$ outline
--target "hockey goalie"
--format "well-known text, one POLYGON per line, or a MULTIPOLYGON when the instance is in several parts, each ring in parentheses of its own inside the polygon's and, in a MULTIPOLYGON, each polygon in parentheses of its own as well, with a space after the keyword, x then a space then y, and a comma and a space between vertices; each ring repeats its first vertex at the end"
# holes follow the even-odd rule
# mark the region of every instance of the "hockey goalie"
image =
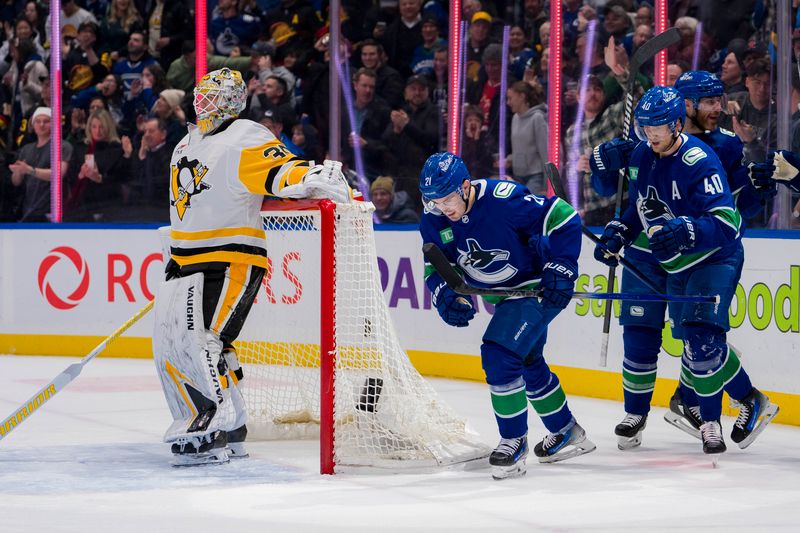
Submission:
POLYGON ((247 94, 240 72, 225 68, 207 73, 193 91, 197 123, 177 145, 171 159, 169 255, 165 278, 156 295, 153 340, 154 361, 173 420, 163 439, 170 446, 177 466, 227 462, 232 457, 245 457, 246 411, 237 383, 244 378, 233 345, 249 313, 267 267, 267 251, 260 210, 264 196, 287 198, 329 198, 340 203, 351 201, 352 193, 341 171, 341 162, 327 161, 320 166, 296 157, 262 125, 239 117, 245 106, 247 94))

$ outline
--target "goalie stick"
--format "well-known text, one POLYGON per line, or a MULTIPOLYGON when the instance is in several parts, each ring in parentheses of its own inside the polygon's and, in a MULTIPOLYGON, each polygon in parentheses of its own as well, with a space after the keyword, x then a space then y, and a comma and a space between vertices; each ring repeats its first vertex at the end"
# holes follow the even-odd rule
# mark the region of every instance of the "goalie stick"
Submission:
POLYGON ((154 304, 152 300, 91 351, 91 352, 78 362, 72 364, 39 390, 26 402, 0 423, 0 440, 6 437, 11 431, 15 429, 43 405, 64 388, 80 374, 85 366, 98 355, 103 352, 110 343, 114 341, 150 311, 154 304))
MULTIPOLYGON (((657 35, 639 47, 633 55, 629 64, 629 77, 626 89, 623 122, 623 138, 627 141, 630 137, 630 129, 633 112, 633 92, 635 88, 636 78, 642 65, 662 50, 680 41, 680 31, 673 27, 657 35)), ((600 361, 601 366, 606 366, 611 318, 611 306, 606 306, 603 324, 600 361)), ((627 168, 623 167, 619 172, 615 208, 615 217, 619 216, 621 212, 623 190, 627 168)), ((615 284, 616 266, 609 266, 608 276, 608 286, 612 288, 615 284)))
MULTIPOLYGON (((468 285, 446 257, 440 248, 431 243, 425 243, 423 247, 423 253, 426 259, 442 277, 447 285, 457 293, 463 295, 525 297, 541 297, 542 289, 491 289, 479 288, 468 285)), ((573 292, 572 299, 618 300, 649 301, 667 301, 687 303, 704 303, 715 304, 719 302, 719 296, 677 296, 657 294, 627 293, 601 292, 596 293, 590 292, 573 292)))

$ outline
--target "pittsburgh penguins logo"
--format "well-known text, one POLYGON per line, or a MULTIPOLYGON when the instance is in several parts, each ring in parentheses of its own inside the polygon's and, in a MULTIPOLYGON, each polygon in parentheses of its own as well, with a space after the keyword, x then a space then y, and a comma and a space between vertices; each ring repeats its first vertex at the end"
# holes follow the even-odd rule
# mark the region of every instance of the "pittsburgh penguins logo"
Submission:
POLYGON ((510 254, 507 250, 497 249, 483 249, 475 239, 471 238, 466 240, 468 251, 459 250, 458 264, 469 276, 476 280, 489 284, 501 283, 513 277, 518 270, 507 262, 510 254))
POLYGON ((191 206, 191 197, 204 191, 212 187, 208 184, 201 181, 208 172, 208 167, 204 166, 197 159, 191 161, 185 156, 178 161, 177 165, 171 165, 171 192, 172 196, 171 205, 176 207, 178 217, 182 220, 185 213, 191 206), (188 171, 188 179, 184 178, 182 182, 182 175, 185 176, 184 171, 188 171))
POLYGON ((640 196, 637 200, 637 207, 640 217, 645 228, 662 225, 667 221, 675 218, 669 206, 660 199, 654 187, 650 186, 647 190, 647 195, 644 197, 640 196))

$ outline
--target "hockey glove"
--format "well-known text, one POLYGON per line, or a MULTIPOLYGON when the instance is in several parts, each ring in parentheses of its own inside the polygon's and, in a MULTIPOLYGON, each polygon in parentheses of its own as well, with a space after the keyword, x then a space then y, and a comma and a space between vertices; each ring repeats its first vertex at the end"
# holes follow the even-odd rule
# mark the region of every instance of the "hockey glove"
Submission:
POLYGON ((754 187, 758 190, 763 187, 767 186, 771 183, 780 182, 789 187, 796 192, 800 192, 800 160, 800 156, 786 150, 780 150, 776 152, 771 153, 766 161, 762 163, 757 163, 749 165, 750 177, 754 187))
POLYGON ((279 196, 285 198, 326 198, 338 203, 347 203, 351 202, 353 195, 345 177, 341 170, 342 165, 339 161, 325 160, 323 164, 312 167, 305 175, 301 183, 285 187, 279 192, 279 196))
POLYGON ((694 223, 690 217, 679 217, 668 221, 662 226, 653 232, 649 238, 649 247, 657 260, 662 261, 666 261, 683 251, 691 248, 695 245, 696 237, 694 223))
POLYGON ((776 182, 772 180, 772 176, 775 171, 775 167, 770 156, 768 160, 762 163, 749 163, 748 170, 752 186, 762 204, 777 194, 777 189, 776 182))
POLYGON ((566 308, 570 301, 574 291, 574 284, 577 277, 577 270, 576 265, 566 262, 551 261, 545 264, 542 271, 540 287, 542 291, 541 294, 541 300, 544 307, 562 309, 566 308))
POLYGON ((595 259, 611 267, 616 267, 619 263, 618 253, 629 243, 625 235, 628 231, 628 227, 618 219, 614 219, 606 225, 603 233, 600 237, 600 243, 596 244, 594 252, 595 259))
POLYGON ((605 174, 609 172, 617 171, 624 167, 628 166, 631 153, 638 143, 634 141, 621 139, 615 139, 601 144, 595 147, 589 161, 591 170, 593 174, 605 174))
POLYGON ((466 327, 476 313, 471 300, 465 297, 460 296, 443 282, 434 289, 432 296, 432 301, 442 319, 449 325, 457 327, 466 327))

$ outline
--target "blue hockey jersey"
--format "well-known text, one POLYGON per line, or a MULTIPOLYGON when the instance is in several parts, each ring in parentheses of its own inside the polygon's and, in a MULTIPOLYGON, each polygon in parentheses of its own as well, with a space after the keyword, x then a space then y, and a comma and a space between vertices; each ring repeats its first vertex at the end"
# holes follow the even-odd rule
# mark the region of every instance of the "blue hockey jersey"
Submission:
MULTIPOLYGON (((444 215, 425 210, 420 223, 420 230, 424 243, 432 243, 441 248, 447 258, 462 271, 468 284, 484 288, 533 288, 538 285, 543 265, 549 260, 558 260, 576 266, 580 251, 581 237, 580 220, 572 206, 557 197, 546 198, 532 194, 523 186, 515 182, 485 179, 472 180, 475 191, 475 200, 470 210, 459 221, 451 221, 444 215)), ((427 285, 432 291, 443 281, 430 264, 426 264, 425 277, 427 285)), ((485 298, 489 301, 496 302, 503 298, 485 298)))
POLYGON ((730 187, 721 161, 710 147, 691 135, 681 134, 682 146, 673 154, 664 158, 655 154, 647 143, 639 143, 630 156, 630 204, 621 217, 630 230, 628 237, 637 236, 633 244, 634 248, 647 249, 647 235, 669 220, 683 215, 694 219, 695 246, 665 261, 660 261, 663 268, 671 273, 681 272, 718 252, 724 254, 738 246, 742 224, 741 216, 735 206, 730 187))

